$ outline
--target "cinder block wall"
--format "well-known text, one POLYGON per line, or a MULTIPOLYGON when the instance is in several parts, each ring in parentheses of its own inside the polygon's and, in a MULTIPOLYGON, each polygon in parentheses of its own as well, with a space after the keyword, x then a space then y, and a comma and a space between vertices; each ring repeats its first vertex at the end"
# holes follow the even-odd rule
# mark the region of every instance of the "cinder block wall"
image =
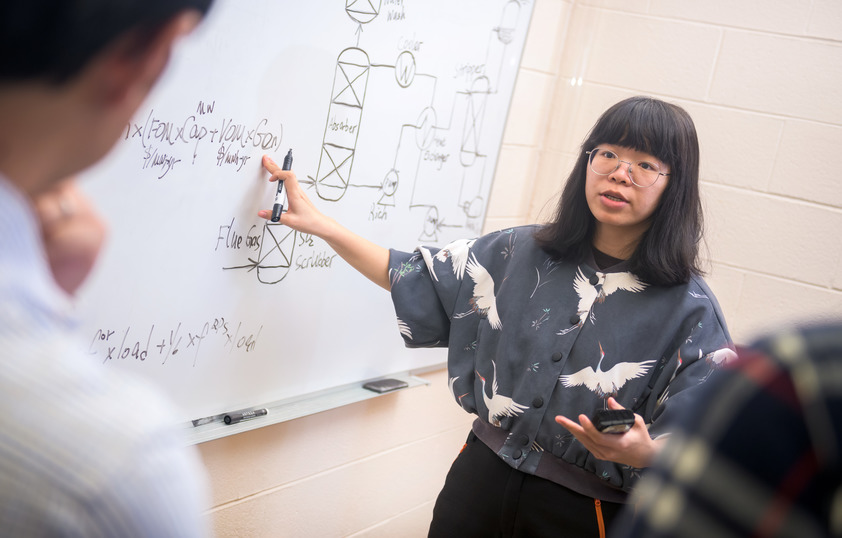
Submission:
MULTIPOLYGON (((548 219, 582 139, 602 110, 630 95, 650 94, 682 105, 694 116, 701 139, 703 194, 706 211, 708 279, 724 309, 735 340, 746 343, 759 332, 802 321, 842 317, 842 191, 837 170, 842 133, 842 2, 831 0, 537 0, 498 164, 485 231, 548 219)), ((444 370, 425 374, 431 385, 199 445, 214 486, 212 517, 219 537, 425 536, 435 497, 472 421, 450 399, 444 370)))

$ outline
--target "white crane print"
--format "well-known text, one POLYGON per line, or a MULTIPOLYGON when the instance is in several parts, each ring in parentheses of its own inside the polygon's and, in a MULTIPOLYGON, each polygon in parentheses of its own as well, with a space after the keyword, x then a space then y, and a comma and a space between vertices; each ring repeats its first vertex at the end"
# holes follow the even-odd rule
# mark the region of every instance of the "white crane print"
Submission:
POLYGON ((452 242, 440 250, 434 257, 441 262, 445 262, 448 257, 451 258, 452 270, 457 279, 462 280, 464 276, 470 248, 474 243, 475 239, 465 240, 467 239, 459 239, 452 242))
POLYGON ((561 330, 557 334, 562 335, 567 334, 577 327, 582 327, 590 312, 592 323, 593 315, 591 308, 595 302, 603 303, 608 296, 618 291, 624 291, 636 293, 644 290, 648 286, 631 272, 609 273, 596 272, 596 275, 602 283, 592 284, 579 267, 574 281, 574 289, 579 297, 577 312, 580 322, 569 328, 561 330))
POLYGON ((433 256, 428 248, 421 246, 418 249, 428 268, 434 280, 439 281, 438 277, 435 271, 434 260, 437 260, 443 263, 449 258, 451 258, 452 264, 452 271, 458 280, 462 280, 465 271, 469 250, 474 243, 475 239, 468 240, 460 239, 452 242, 440 250, 433 256))
POLYGON ((676 367, 672 374, 671 378, 663 392, 657 401, 657 406, 661 405, 669 399, 670 395, 669 391, 670 385, 677 375, 683 364, 683 360, 681 356, 681 351, 679 347, 677 354, 677 362, 676 367))
MULTIPOLYGON (((700 384, 707 380, 717 369, 721 368, 729 362, 737 358, 737 353, 732 349, 725 347, 710 353, 706 354, 699 348, 699 360, 703 360, 710 366, 710 370, 704 377, 699 380, 700 384)), ((679 348, 677 356, 678 358, 676 368, 662 395, 658 399, 659 406, 669 399, 670 393, 669 391, 670 385, 675 378, 679 370, 683 364, 683 360, 681 356, 681 351, 679 348)))
POLYGON ((488 411, 488 422, 497 427, 501 426, 500 417, 514 417, 523 412, 528 406, 517 403, 510 397, 498 394, 498 386, 496 377, 496 363, 492 360, 494 375, 491 386, 492 392, 491 398, 487 396, 485 385, 486 379, 476 371, 482 382, 483 399, 488 411))
POLYGON ((492 328, 498 330, 502 329, 502 323, 498 315, 495 295, 494 282, 491 276, 485 268, 477 262, 475 255, 471 253, 466 265, 467 272, 474 282, 473 295, 469 301, 471 309, 467 311, 453 316, 454 318, 460 319, 474 313, 487 318, 492 328))
POLYGON ((722 367, 729 362, 734 361, 737 357, 737 353, 728 347, 725 347, 702 356, 702 352, 700 349, 700 359, 703 358, 708 365, 710 365, 712 369, 717 369, 722 367))
POLYGON ((699 359, 704 360, 706 364, 710 366, 710 371, 702 378, 702 382, 707 380, 714 372, 737 358, 737 353, 728 347, 725 347, 704 355, 701 349, 699 351, 699 359))
POLYGON ((604 400, 604 405, 607 409, 607 399, 612 396, 616 397, 619 391, 628 381, 645 375, 656 361, 648 360, 636 363, 632 362, 619 362, 607 371, 602 370, 601 366, 605 356, 601 343, 599 343, 600 357, 596 369, 590 366, 584 368, 573 374, 561 375, 559 379, 565 387, 584 386, 604 400))
POLYGON ((457 400, 462 407, 462 399, 468 394, 467 392, 463 394, 459 395, 456 394, 455 386, 455 382, 459 379, 459 376, 455 376, 450 378, 448 383, 450 391, 456 401, 457 400))
POLYGON ((397 317, 397 324, 399 329, 399 333, 410 340, 412 339, 412 332, 410 327, 404 321, 397 317))

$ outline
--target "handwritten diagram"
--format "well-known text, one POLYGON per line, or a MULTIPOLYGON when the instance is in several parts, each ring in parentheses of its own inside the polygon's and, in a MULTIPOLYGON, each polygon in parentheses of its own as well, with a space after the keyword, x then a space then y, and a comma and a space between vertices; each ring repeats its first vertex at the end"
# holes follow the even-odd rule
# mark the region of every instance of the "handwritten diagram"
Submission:
MULTIPOLYGON (((317 173, 310 179, 321 199, 339 202, 349 187, 378 188, 377 205, 395 206, 394 200, 402 175, 412 192, 408 205, 410 209, 424 208, 421 218, 421 238, 437 242, 439 229, 446 226, 464 228, 475 233, 479 231, 479 219, 484 213, 489 177, 485 167, 491 142, 482 140, 482 126, 490 97, 500 97, 494 84, 499 82, 507 47, 512 43, 521 10, 521 2, 509 1, 503 5, 499 24, 487 31, 497 39, 490 39, 482 63, 461 63, 455 71, 466 83, 452 100, 446 123, 439 123, 437 108, 424 103, 434 102, 434 95, 426 95, 426 101, 403 104, 405 111, 417 110, 417 115, 403 119, 396 132, 395 157, 394 165, 383 173, 381 182, 372 184, 354 182, 353 165, 367 107, 365 101, 372 70, 385 69, 392 71, 395 85, 407 89, 419 78, 427 79, 430 92, 436 92, 438 75, 419 72, 414 52, 423 47, 423 41, 416 38, 402 40, 402 50, 391 65, 372 63, 367 52, 359 45, 342 50, 337 58, 333 85, 317 173), (439 210, 443 192, 452 193, 456 199, 442 201, 458 208, 462 214, 446 222, 439 210), (451 166, 446 175, 457 175, 459 190, 435 185, 435 179, 449 162, 451 166), (454 125, 454 118, 460 118, 462 125, 454 125)), ((346 7, 349 16, 360 23, 359 37, 363 23, 371 23, 379 14, 379 2, 349 2, 346 7)), ((391 10, 389 18, 404 20, 407 14, 391 10)), ((403 7, 403 2, 389 4, 403 7)))
MULTIPOLYGON (((417 110, 417 116, 393 122, 395 138, 393 164, 379 175, 357 178, 353 171, 360 137, 365 135, 364 119, 369 108, 378 108, 378 103, 365 105, 369 83, 393 84, 400 88, 409 88, 419 78, 425 78, 430 94, 436 91, 438 76, 419 72, 413 51, 423 48, 423 42, 415 38, 402 40, 400 51, 392 64, 373 63, 359 43, 363 25, 372 22, 380 15, 380 3, 349 1, 346 5, 346 13, 359 24, 356 46, 345 48, 337 56, 318 165, 315 175, 301 181, 314 188, 318 198, 330 202, 340 202, 349 188, 365 188, 375 192, 369 211, 371 220, 388 220, 389 208, 395 208, 399 186, 403 183, 412 191, 405 207, 416 215, 417 237, 421 242, 438 243, 441 239, 440 231, 444 228, 461 229, 466 236, 479 234, 491 178, 487 152, 496 141, 482 140, 483 125, 490 97, 502 98, 489 75, 499 80, 507 48, 512 42, 521 10, 521 3, 513 0, 504 4, 499 24, 489 29, 488 47, 481 63, 461 63, 454 70, 466 84, 454 94, 445 122, 440 122, 433 95, 423 95, 418 102, 400 103, 403 110, 417 110), (372 77, 372 71, 389 70, 393 80, 372 77)), ((256 261, 258 270, 282 270, 291 266, 292 250, 276 239, 278 234, 267 223, 264 238, 268 232, 276 264, 263 256, 256 261)), ((388 16, 390 20, 405 20, 405 11, 392 9, 388 16)), ((278 283, 281 278, 258 279, 265 283, 278 283)))

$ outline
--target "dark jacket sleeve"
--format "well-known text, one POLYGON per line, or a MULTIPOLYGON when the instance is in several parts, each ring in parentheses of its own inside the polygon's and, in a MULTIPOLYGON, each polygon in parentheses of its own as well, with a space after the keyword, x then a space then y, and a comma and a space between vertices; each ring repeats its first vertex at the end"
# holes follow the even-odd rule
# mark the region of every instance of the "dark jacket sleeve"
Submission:
POLYGON ((451 260, 440 254, 443 250, 432 248, 420 247, 413 254, 390 249, 390 259, 389 270, 392 298, 401 334, 407 347, 447 347, 449 340, 452 312, 462 283, 450 268, 451 260), (446 259, 444 263, 434 258, 437 257, 446 259))

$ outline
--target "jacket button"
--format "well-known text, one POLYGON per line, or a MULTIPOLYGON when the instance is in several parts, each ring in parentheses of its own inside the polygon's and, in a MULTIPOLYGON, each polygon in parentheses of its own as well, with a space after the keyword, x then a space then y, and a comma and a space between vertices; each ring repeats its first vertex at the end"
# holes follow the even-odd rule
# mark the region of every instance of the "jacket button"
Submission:
POLYGON ((580 319, 580 317, 576 314, 572 315, 571 315, 569 319, 570 323, 574 325, 579 323, 580 319))
POLYGON ((512 454, 512 458, 515 459, 520 459, 522 455, 522 451, 518 449, 519 450, 515 450, 512 454))
POLYGON ((551 358, 553 362, 557 362, 561 360, 563 358, 563 354, 560 352, 556 352, 552 354, 551 358))
POLYGON ((595 286, 599 282, 599 278, 598 276, 594 274, 589 278, 589 282, 590 284, 595 286))
POLYGON ((534 408, 539 408, 543 406, 543 399, 540 397, 536 397, 535 399, 534 397, 532 404, 534 408))

